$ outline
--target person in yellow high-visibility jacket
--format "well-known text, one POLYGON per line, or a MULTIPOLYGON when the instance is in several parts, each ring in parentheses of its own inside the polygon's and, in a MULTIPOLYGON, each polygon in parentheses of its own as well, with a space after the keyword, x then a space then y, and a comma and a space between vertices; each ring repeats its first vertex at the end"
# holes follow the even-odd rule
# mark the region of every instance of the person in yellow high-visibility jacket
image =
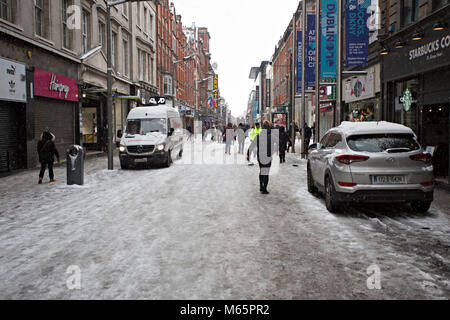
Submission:
POLYGON ((250 141, 253 141, 256 137, 256 136, 260 134, 261 130, 260 125, 261 124, 257 123, 256 122, 255 127, 253 127, 250 133, 250 137, 249 135, 250 141))
MULTIPOLYGON (((249 137, 251 143, 260 133, 261 131, 260 123, 255 123, 255 126, 251 129, 249 137)), ((253 151, 253 157, 256 157, 256 147, 253 151)))

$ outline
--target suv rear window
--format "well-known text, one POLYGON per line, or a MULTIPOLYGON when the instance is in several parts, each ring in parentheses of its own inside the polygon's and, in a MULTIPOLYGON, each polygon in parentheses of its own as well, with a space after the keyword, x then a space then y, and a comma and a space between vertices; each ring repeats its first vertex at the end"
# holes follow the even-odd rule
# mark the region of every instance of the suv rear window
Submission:
POLYGON ((364 135, 354 135, 347 138, 347 143, 350 148, 354 151, 377 152, 382 152, 386 151, 390 153, 403 152, 407 152, 420 149, 420 146, 413 134, 366 134, 364 135))

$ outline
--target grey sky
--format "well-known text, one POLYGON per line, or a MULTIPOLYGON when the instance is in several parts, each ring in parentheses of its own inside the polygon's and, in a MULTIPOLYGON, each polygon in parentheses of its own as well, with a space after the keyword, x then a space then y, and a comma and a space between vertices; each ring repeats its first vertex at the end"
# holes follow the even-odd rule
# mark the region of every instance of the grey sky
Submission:
POLYGON ((224 1, 214 0, 173 0, 177 13, 182 16, 183 25, 190 25, 194 21, 197 27, 208 27, 211 37, 210 50, 212 54, 212 61, 218 64, 219 83, 221 94, 231 106, 233 116, 241 116, 246 109, 249 94, 253 81, 248 79, 250 68, 254 66, 259 66, 261 61, 271 59, 275 46, 287 27, 300 0, 228 0, 224 1))

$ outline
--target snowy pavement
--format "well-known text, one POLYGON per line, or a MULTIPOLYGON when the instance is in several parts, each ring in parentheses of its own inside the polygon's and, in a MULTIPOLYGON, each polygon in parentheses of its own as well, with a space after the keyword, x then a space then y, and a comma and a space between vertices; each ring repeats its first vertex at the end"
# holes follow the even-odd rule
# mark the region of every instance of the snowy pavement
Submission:
MULTIPOLYGON (((183 158, 167 169, 121 170, 116 156, 114 172, 106 170, 106 158, 93 158, 86 162, 84 186, 66 186, 65 181, 65 167, 56 168, 57 184, 37 185, 37 170, 24 172, 0 179, 0 299, 423 299, 450 299, 450 215, 435 202, 427 215, 412 214, 404 207, 396 205, 352 206, 340 214, 329 214, 322 199, 309 194, 306 188, 306 162, 296 155, 288 154, 287 160, 269 180, 269 195, 259 194, 258 167, 234 164, 185 164, 191 150, 187 144, 183 158), (70 265, 80 269, 80 289, 70 290, 66 282, 72 274, 67 272, 70 265), (367 283, 374 270, 379 270, 381 289, 369 288, 367 283)), ((225 145, 206 144, 221 153, 225 145)))

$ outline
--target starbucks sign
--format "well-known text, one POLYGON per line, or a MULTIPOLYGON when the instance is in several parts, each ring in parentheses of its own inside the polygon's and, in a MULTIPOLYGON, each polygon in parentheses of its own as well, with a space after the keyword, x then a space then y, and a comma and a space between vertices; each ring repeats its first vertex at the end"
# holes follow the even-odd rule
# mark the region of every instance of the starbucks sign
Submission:
POLYGON ((403 95, 402 104, 403 102, 403 107, 405 111, 409 111, 411 107, 412 101, 412 95, 410 90, 408 89, 406 89, 403 95))

